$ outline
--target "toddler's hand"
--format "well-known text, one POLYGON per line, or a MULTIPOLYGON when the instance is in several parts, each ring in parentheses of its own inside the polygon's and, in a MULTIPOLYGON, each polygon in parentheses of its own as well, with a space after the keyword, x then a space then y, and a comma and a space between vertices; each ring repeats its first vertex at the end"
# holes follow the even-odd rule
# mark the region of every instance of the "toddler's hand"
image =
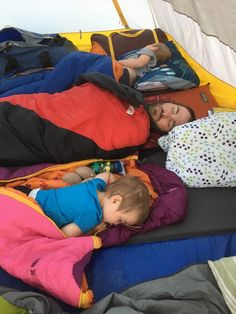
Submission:
POLYGON ((153 44, 148 45, 144 48, 147 48, 153 52, 155 52, 159 50, 159 46, 158 48, 157 44, 153 43, 153 44))

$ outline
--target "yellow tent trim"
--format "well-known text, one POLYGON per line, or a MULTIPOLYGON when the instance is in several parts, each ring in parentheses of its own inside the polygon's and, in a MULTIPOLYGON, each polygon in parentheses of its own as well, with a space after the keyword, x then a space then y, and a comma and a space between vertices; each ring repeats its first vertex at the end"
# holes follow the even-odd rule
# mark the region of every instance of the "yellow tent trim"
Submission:
POLYGON ((109 36, 111 33, 116 32, 124 31, 124 29, 119 29, 115 30, 98 31, 90 32, 79 32, 65 33, 61 33, 59 34, 63 37, 65 37, 73 42, 75 46, 77 46, 81 51, 85 51, 89 52, 91 48, 91 44, 90 39, 92 34, 96 33, 97 34, 103 34, 107 36, 109 36))

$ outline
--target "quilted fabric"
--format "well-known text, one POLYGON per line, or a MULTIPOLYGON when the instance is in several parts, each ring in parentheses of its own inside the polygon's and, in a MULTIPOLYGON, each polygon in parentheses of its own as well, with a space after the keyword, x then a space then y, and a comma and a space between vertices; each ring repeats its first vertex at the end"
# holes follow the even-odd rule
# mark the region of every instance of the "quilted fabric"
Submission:
POLYGON ((236 186, 236 112, 221 112, 202 119, 196 120, 181 126, 176 127, 166 136, 159 138, 158 142, 163 149, 168 152, 166 162, 166 168, 176 173, 183 181, 187 186, 194 187, 215 187, 236 186))
POLYGON ((92 304, 93 300, 93 292, 88 288, 84 274, 84 269, 89 261, 94 248, 98 248, 102 245, 99 238, 90 236, 66 238, 59 228, 47 217, 44 214, 39 206, 32 199, 8 189, 1 187, 0 192, 0 249, 1 253, 0 266, 11 275, 21 279, 26 283, 44 291, 57 298, 75 307, 79 307, 86 308, 92 304))

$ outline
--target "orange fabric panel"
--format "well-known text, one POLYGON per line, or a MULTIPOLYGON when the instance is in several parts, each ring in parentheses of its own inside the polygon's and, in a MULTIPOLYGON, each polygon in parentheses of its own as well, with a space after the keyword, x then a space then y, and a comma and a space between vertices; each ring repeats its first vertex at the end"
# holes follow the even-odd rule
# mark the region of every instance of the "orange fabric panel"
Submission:
POLYGON ((93 53, 99 54, 102 55, 107 55, 106 51, 103 49, 101 45, 96 42, 93 42, 90 52, 93 53))

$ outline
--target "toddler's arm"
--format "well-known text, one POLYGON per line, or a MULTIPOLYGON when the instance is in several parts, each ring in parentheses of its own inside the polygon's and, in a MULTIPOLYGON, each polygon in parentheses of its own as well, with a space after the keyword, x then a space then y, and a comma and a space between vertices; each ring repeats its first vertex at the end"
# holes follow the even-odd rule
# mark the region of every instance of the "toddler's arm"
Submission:
MULTIPOLYGON (((146 65, 147 65, 152 57, 152 56, 144 54, 140 54, 138 58, 131 58, 123 60, 119 60, 118 62, 122 64, 124 66, 132 69, 144 67, 146 65)), ((156 44, 151 44, 144 47, 148 49, 153 53, 157 52, 159 48, 156 44)))
POLYGON ((68 237, 76 237, 82 235, 82 231, 81 230, 76 224, 72 223, 71 223, 69 224, 68 224, 61 228, 61 231, 68 237))
POLYGON ((136 68, 140 68, 145 66, 150 61, 151 57, 147 55, 141 55, 137 58, 131 58, 123 60, 119 60, 118 62, 122 64, 125 67, 134 69, 136 68))
POLYGON ((116 179, 114 175, 110 172, 105 172, 101 173, 95 176, 95 178, 99 178, 106 182, 106 184, 108 184, 114 182, 116 179))

